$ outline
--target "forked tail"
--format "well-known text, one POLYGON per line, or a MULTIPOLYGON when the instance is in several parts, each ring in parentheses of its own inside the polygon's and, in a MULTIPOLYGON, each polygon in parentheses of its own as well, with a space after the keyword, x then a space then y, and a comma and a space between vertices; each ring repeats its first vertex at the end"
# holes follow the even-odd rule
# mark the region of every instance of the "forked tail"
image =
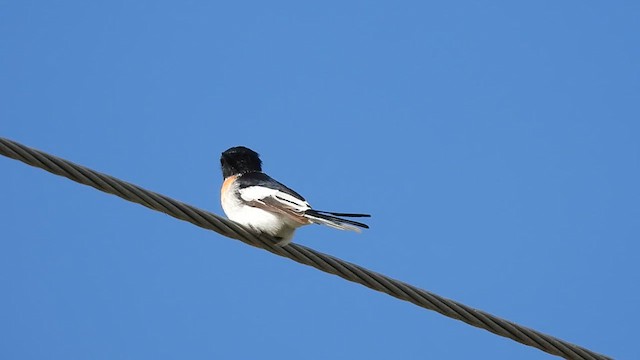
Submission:
POLYGON ((339 213, 322 211, 310 209, 305 211, 305 217, 315 223, 325 225, 342 230, 348 230, 357 232, 361 232, 360 228, 368 229, 370 227, 363 223, 347 219, 340 218, 342 217, 370 217, 370 215, 366 214, 339 213))

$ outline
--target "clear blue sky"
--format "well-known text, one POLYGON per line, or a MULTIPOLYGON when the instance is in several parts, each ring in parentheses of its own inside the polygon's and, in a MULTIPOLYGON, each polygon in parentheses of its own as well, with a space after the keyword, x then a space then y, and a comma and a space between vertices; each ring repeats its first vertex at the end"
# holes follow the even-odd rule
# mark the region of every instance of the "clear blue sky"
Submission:
MULTIPOLYGON (((220 151, 242 144, 262 153, 266 172, 303 194, 318 209, 372 213, 371 229, 360 235, 317 226, 300 229, 295 241, 508 319, 617 358, 640 358, 637 343, 640 295, 640 108, 639 2, 452 2, 440 5, 417 2, 219 2, 193 1, 0 1, 0 136, 7 137, 219 214, 220 151)), ((4 157, 0 159, 0 359, 471 359, 547 359, 547 354, 257 249, 4 157)))

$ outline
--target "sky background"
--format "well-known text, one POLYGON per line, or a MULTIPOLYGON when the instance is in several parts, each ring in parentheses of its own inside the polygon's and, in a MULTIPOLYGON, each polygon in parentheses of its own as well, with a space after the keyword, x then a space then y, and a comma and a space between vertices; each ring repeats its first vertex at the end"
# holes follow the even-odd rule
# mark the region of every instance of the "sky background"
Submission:
MULTIPOLYGON (((539 1, 531 3, 459 1, 446 3, 361 1, 259 1, 223 2, 195 1, 0 1, 0 135, 219 214, 220 153, 231 146, 245 145, 261 153, 266 172, 304 195, 317 209, 371 213, 371 229, 360 235, 317 226, 299 229, 295 241, 521 324, 616 358, 640 358, 637 344, 640 295, 640 45, 640 2, 539 1)), ((0 359, 547 359, 545 353, 302 265, 0 156, 0 359)))

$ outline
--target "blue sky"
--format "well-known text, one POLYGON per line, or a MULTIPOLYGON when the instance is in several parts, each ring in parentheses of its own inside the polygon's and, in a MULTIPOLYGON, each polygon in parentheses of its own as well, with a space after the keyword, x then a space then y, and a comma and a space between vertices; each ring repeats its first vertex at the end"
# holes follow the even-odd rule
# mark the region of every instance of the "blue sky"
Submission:
MULTIPOLYGON (((266 172, 303 194, 318 209, 372 213, 371 229, 360 235, 317 226, 300 229, 295 241, 519 323, 617 358, 638 358, 637 336, 640 258, 640 140, 640 52, 637 2, 446 2, 355 2, 67 1, 0 1, 0 136, 7 137, 219 214, 219 153, 238 144, 261 152, 266 172)), ((286 359, 493 358, 544 359, 550 356, 536 350, 141 207, 2 157, 0 161, 0 225, 0 359, 286 359)))

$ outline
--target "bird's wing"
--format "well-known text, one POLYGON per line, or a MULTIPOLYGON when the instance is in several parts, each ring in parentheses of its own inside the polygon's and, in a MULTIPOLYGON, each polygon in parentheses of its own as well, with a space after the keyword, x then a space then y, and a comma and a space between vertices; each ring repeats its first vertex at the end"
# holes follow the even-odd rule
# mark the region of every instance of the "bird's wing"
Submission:
POLYGON ((243 175, 237 180, 239 186, 238 191, 241 199, 251 206, 262 208, 268 211, 279 213, 287 216, 293 220, 302 224, 310 223, 308 219, 304 217, 304 212, 312 208, 307 201, 294 191, 292 190, 263 173, 249 173, 243 175))

